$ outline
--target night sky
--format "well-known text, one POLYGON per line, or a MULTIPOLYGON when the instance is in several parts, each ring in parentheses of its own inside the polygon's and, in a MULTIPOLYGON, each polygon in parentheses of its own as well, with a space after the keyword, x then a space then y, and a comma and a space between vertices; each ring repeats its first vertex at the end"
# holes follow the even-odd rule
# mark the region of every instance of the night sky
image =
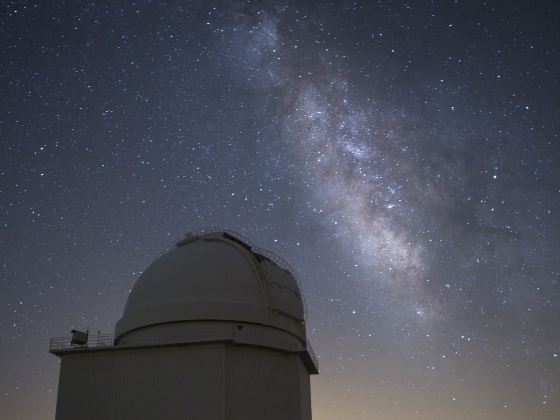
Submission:
POLYGON ((403 419, 559 419, 560 410, 560 5, 554 1, 410 1, 97 2, 75 1, 3 1, 0 8, 0 418, 35 420, 54 419, 59 361, 48 353, 49 339, 79 328, 112 333, 134 282, 147 265, 188 232, 212 225, 231 229, 288 260, 299 277, 308 306, 308 336, 319 358, 321 374, 311 380, 314 420, 403 419))

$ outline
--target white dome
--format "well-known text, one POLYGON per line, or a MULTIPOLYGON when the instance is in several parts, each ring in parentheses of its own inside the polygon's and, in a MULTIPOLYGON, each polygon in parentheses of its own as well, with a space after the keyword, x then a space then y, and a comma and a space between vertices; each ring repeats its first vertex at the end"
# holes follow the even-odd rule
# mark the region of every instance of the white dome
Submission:
POLYGON ((268 258, 253 250, 250 246, 231 234, 223 231, 189 237, 178 243, 176 248, 152 263, 140 277, 130 293, 123 316, 116 326, 115 333, 117 342, 128 333, 147 327, 152 328, 186 321, 222 321, 241 322, 271 327, 290 333, 305 343, 304 310, 301 294, 296 281, 291 274, 268 258))

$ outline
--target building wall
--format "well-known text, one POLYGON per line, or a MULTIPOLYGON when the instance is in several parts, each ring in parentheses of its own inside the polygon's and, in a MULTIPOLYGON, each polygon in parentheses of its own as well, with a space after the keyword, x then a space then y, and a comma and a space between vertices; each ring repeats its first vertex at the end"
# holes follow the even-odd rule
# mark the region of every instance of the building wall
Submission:
POLYGON ((227 414, 227 420, 258 420, 273 419, 296 420, 311 420, 310 386, 309 375, 300 358, 297 354, 266 350, 256 347, 237 346, 229 345, 226 352, 226 395, 225 402, 227 414))
POLYGON ((56 420, 83 420, 182 419, 203 420, 224 419, 224 410, 222 390, 224 386, 224 345, 215 344, 191 346, 187 348, 175 347, 101 351, 77 351, 62 356, 56 416, 56 420))
POLYGON ((56 416, 56 420, 142 420, 146 419, 189 420, 311 420, 309 375, 298 355, 262 348, 220 343, 159 347, 150 347, 127 349, 115 347, 109 350, 78 350, 68 352, 62 355, 56 416))

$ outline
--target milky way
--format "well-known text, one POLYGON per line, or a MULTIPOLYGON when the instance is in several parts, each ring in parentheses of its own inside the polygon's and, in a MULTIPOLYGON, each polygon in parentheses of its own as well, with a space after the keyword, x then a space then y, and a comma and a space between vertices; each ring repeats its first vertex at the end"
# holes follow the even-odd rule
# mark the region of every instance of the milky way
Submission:
POLYGON ((346 2, 136 2, 123 6, 75 1, 70 4, 13 2, 3 3, 0 28, 2 161, 0 166, 2 274, 0 281, 0 417, 27 420, 53 418, 59 365, 48 352, 48 340, 79 327, 111 333, 134 282, 147 265, 189 231, 220 225, 243 234, 253 243, 283 256, 297 273, 308 304, 307 330, 320 362, 321 374, 312 381, 314 419, 556 419, 560 410, 559 266, 560 196, 558 6, 520 2, 346 2))

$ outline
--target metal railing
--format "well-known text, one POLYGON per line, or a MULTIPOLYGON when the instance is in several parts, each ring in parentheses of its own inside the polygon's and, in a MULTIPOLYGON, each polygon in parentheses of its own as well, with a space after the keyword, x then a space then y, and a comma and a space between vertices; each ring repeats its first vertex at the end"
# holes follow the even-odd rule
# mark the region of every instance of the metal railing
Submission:
POLYGON ((95 333, 93 334, 89 334, 85 343, 81 344, 77 344, 72 342, 72 336, 60 337, 55 337, 51 338, 50 343, 49 350, 54 351, 85 348, 91 348, 112 347, 114 344, 114 336, 111 334, 99 334, 95 333))
MULTIPOLYGON (((72 336, 58 337, 54 337, 50 339, 49 351, 53 353, 61 352, 67 350, 80 349, 103 348, 114 347, 114 335, 110 334, 88 334, 87 339, 83 344, 77 344, 72 341, 72 336)), ((309 341, 306 341, 306 350, 317 370, 319 365, 318 359, 309 341)))

